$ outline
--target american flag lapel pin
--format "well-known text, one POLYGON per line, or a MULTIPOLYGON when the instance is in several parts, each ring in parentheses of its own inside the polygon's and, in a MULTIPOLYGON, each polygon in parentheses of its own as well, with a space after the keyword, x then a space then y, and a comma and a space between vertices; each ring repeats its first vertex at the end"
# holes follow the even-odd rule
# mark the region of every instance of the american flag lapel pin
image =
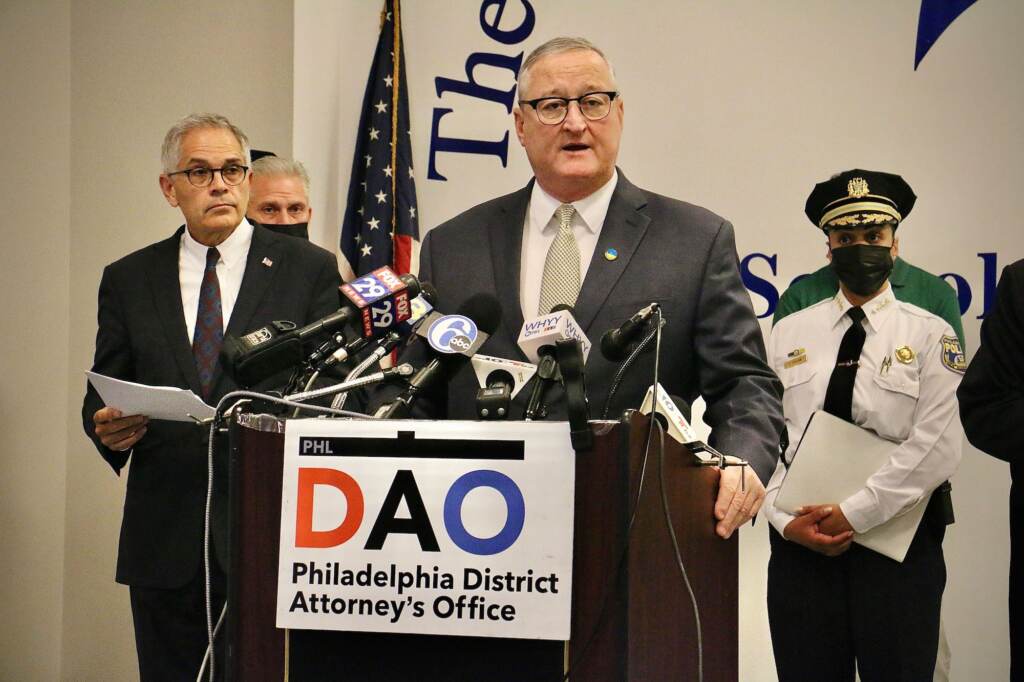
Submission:
POLYGON ((272 267, 273 263, 273 261, 268 257, 264 257, 262 260, 262 264, 267 267, 272 267))

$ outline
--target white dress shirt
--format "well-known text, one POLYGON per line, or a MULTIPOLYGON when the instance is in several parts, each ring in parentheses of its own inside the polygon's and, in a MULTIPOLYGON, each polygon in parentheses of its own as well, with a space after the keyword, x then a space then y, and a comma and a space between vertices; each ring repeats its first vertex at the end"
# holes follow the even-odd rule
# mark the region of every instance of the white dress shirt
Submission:
MULTIPOLYGON (((862 306, 866 337, 855 380, 851 414, 855 424, 899 445, 889 460, 868 479, 862 489, 845 500, 819 500, 816 504, 837 503, 856 533, 862 533, 906 511, 955 473, 960 460, 963 435, 955 392, 962 376, 963 358, 958 339, 949 324, 937 316, 914 305, 896 300, 888 283, 884 292, 862 306)), ((852 306, 840 290, 834 297, 783 318, 772 330, 768 350, 769 362, 784 384, 783 408, 790 445, 784 456, 789 461, 813 412, 822 408, 841 339, 853 321, 845 314, 852 306)), ((764 505, 765 515, 780 533, 795 516, 776 508, 774 502, 787 472, 781 459, 767 487, 764 505)))
MULTIPOLYGON (((524 318, 528 320, 538 316, 541 286, 547 254, 560 228, 559 221, 555 213, 558 207, 563 203, 543 190, 538 182, 534 183, 523 231, 520 277, 520 297, 524 318)), ((571 223, 580 253, 580 283, 584 281, 605 220, 610 202, 618 179, 617 170, 614 170, 611 179, 591 195, 572 203, 576 210, 571 223)))
MULTIPOLYGON (((254 228, 247 220, 243 219, 230 236, 217 246, 220 256, 216 268, 221 296, 223 324, 226 329, 240 290, 254 228)), ((194 336, 201 285, 205 270, 208 247, 195 240, 186 227, 180 241, 178 270, 181 298, 190 344, 194 336)))

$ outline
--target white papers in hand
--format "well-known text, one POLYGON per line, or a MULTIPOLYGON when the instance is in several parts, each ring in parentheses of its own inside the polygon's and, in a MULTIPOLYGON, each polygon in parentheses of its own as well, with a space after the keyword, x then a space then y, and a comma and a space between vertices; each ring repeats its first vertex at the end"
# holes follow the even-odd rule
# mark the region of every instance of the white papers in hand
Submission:
MULTIPOLYGON (((791 514, 803 506, 842 501, 861 490, 869 477, 885 464, 898 445, 824 411, 819 410, 813 414, 802 436, 775 502, 776 507, 791 514)), ((853 541, 897 561, 902 562, 924 513, 928 496, 907 511, 862 534, 855 534, 853 541)))
POLYGON ((216 410, 205 403, 190 390, 172 387, 157 387, 125 381, 88 371, 87 378, 99 394, 106 406, 116 408, 126 416, 141 414, 153 419, 188 422, 213 417, 216 410))

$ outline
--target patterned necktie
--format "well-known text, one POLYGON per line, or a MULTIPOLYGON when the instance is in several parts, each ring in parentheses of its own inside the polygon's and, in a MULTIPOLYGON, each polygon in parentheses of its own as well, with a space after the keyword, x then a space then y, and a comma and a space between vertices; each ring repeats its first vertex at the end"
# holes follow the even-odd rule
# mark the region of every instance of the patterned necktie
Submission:
POLYGON ((547 315, 555 305, 563 304, 571 306, 575 304, 581 287, 580 264, 580 252, 571 224, 575 209, 571 204, 563 204, 555 211, 559 221, 559 230, 547 253, 543 273, 538 310, 538 315, 547 315))
POLYGON ((199 376, 204 401, 209 398, 213 382, 214 374, 223 340, 223 317, 220 288, 216 268, 220 255, 216 248, 208 248, 206 265, 200 291, 199 302, 192 349, 199 376))
POLYGON ((855 378, 859 365, 859 360, 867 334, 862 323, 866 315, 860 307, 853 307, 847 313, 852 320, 852 324, 842 338, 837 355, 836 363, 827 388, 823 410, 852 423, 852 402, 855 378))

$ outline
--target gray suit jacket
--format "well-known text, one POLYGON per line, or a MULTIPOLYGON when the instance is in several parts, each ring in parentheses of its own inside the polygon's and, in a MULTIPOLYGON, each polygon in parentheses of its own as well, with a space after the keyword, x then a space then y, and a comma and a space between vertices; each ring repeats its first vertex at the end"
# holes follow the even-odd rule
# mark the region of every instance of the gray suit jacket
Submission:
MULTIPOLYGON (((767 481, 775 467, 782 424, 781 384, 766 363, 762 336, 739 273, 732 225, 708 210, 636 188, 619 170, 619 178, 593 258, 575 307, 575 318, 595 344, 585 368, 592 417, 599 417, 618 366, 604 359, 597 346, 604 331, 616 327, 653 300, 661 303, 666 321, 658 379, 667 391, 690 402, 702 394, 707 404, 705 419, 713 429, 712 445, 724 452, 749 460, 762 481, 767 481), (603 257, 609 247, 619 252, 615 261, 603 257)), ((439 294, 437 310, 451 313, 476 292, 491 292, 501 301, 503 322, 479 352, 525 361, 516 343, 523 321, 519 292, 522 232, 533 183, 523 189, 472 208, 428 233, 421 247, 420 278, 434 284, 439 294)), ((477 383, 471 368, 466 366, 449 383, 418 403, 417 415, 474 420, 477 383)), ((611 415, 639 405, 654 376, 653 353, 645 353, 627 375, 613 400, 611 415)), ((548 393, 553 419, 565 417, 561 387, 548 393)), ((422 343, 411 346, 405 357, 419 366, 428 354, 422 343)), ((521 419, 529 388, 518 396, 510 418, 521 419)))

